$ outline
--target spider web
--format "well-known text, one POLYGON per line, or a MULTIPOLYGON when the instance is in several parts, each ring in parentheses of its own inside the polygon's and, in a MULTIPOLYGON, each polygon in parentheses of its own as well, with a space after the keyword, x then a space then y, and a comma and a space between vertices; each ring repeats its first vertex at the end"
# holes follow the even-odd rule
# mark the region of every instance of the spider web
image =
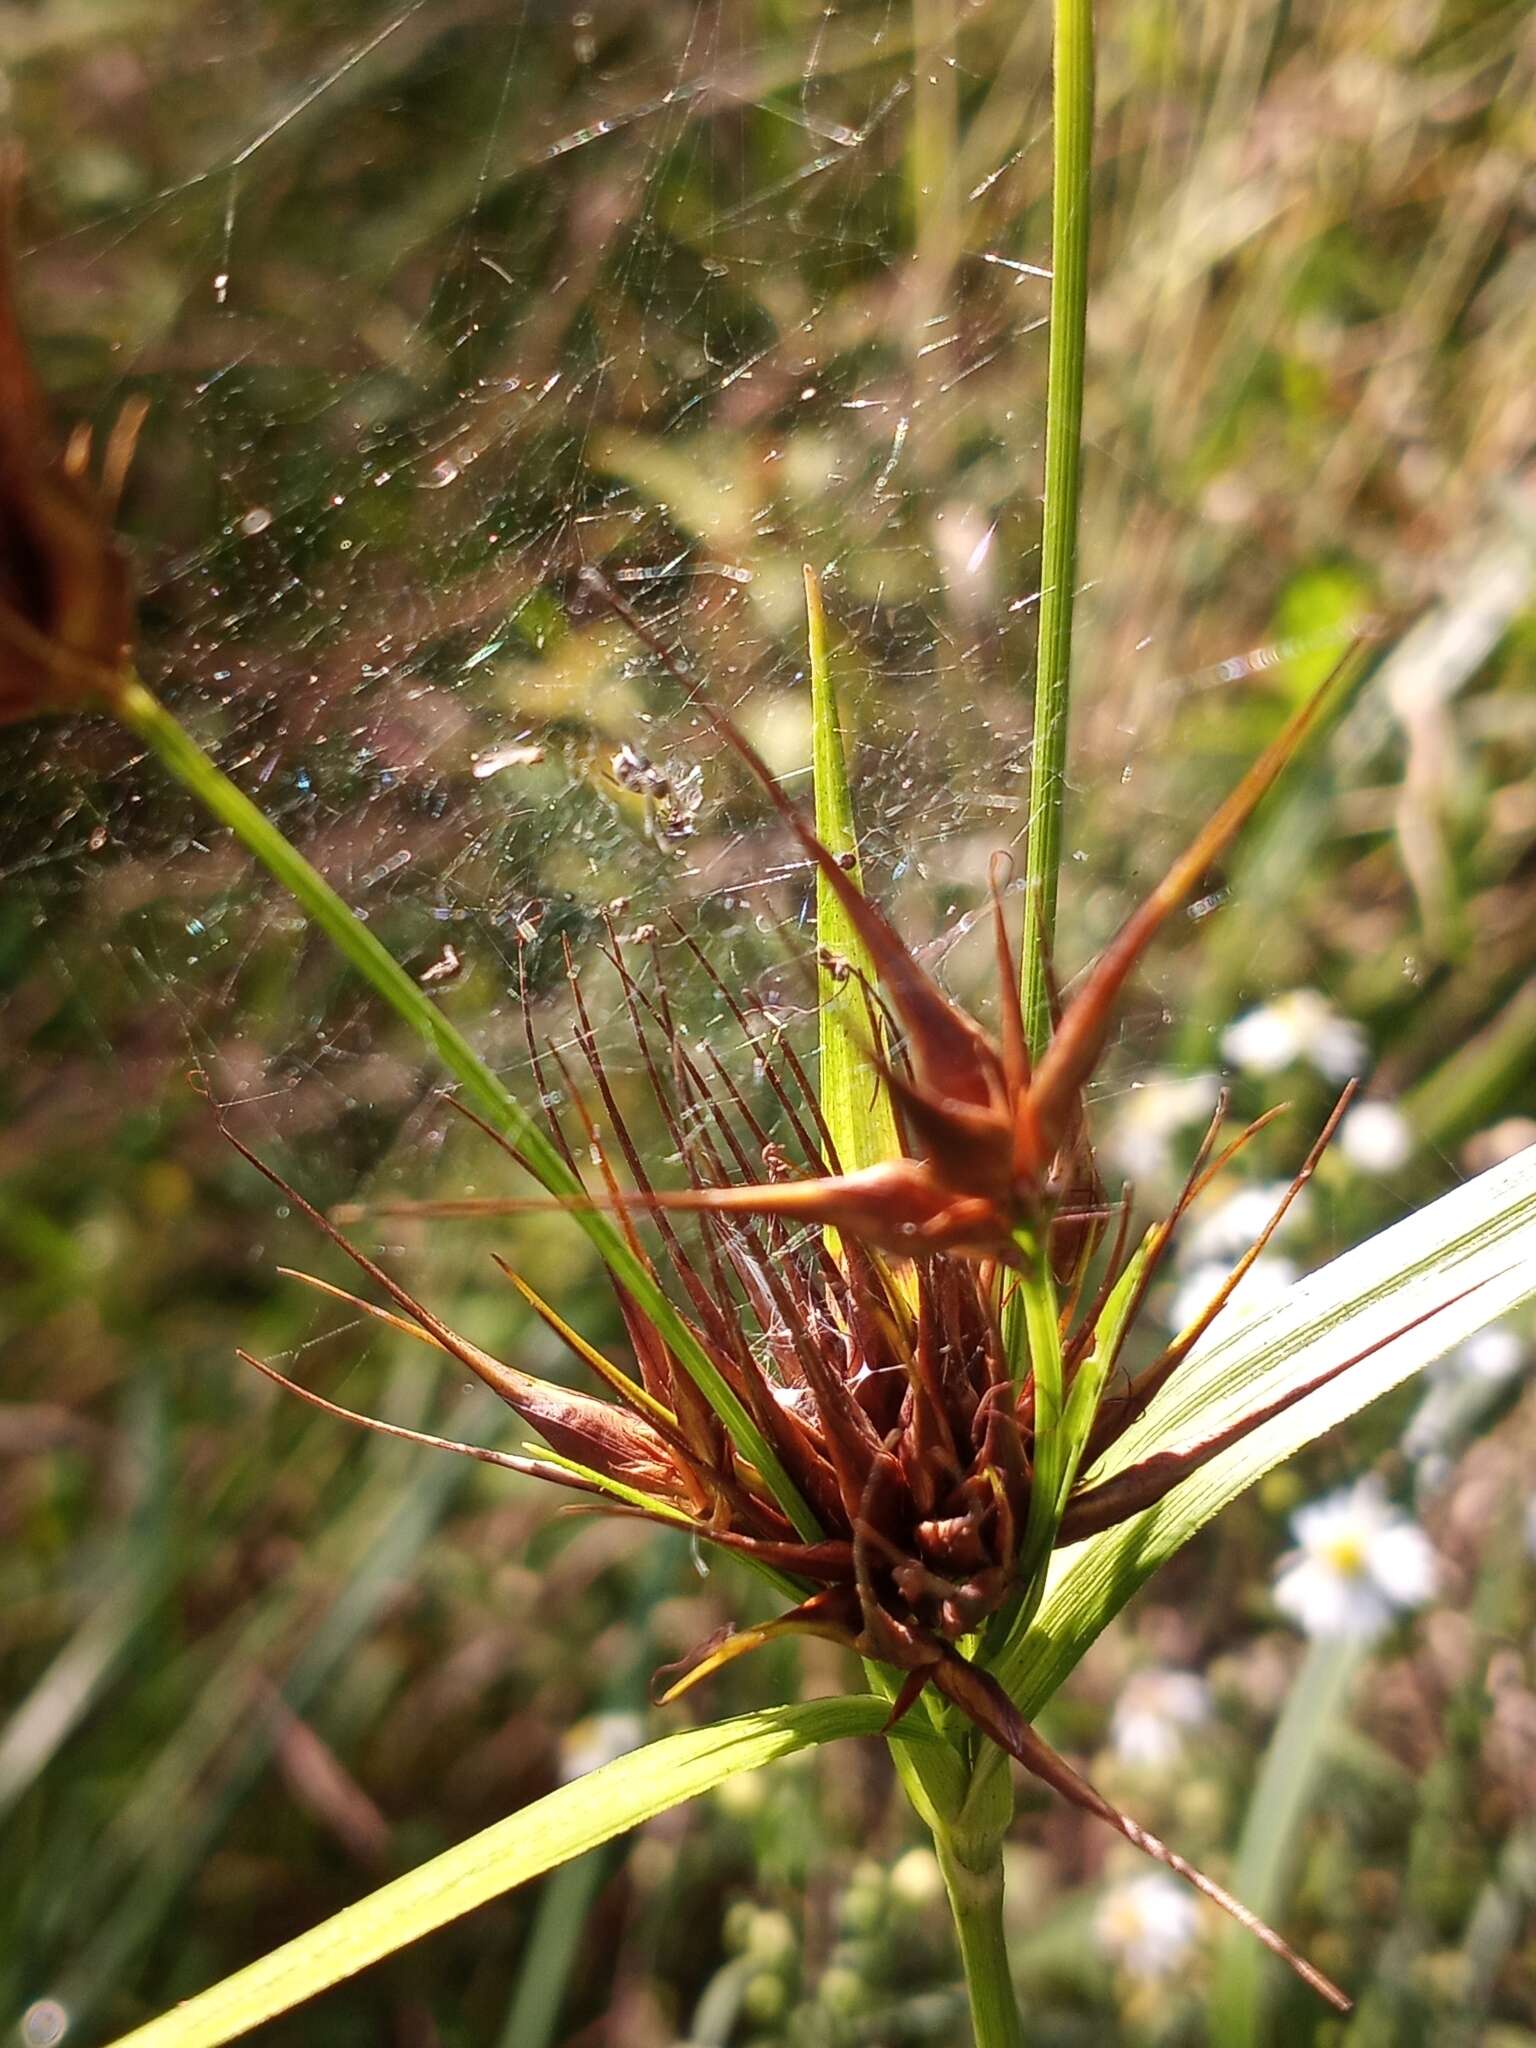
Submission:
MULTIPOLYGON (((541 987, 608 908, 622 921, 703 917, 727 953, 735 935, 763 973, 806 894, 783 850, 739 829, 715 739, 576 581, 595 563, 753 724, 777 768, 794 778, 808 757, 799 566, 822 569, 843 639, 871 866, 934 933, 975 902, 991 850, 1018 840, 1027 751, 1049 266, 1044 26, 879 5, 804 10, 787 36, 733 8, 441 8, 218 9, 60 36, 20 69, 19 125, 33 136, 27 281, 48 370, 67 404, 106 423, 131 392, 152 408, 125 514, 142 564, 147 669, 267 807, 435 986, 478 980, 493 1033, 522 956, 541 987), (77 147, 49 144, 45 121, 67 95, 83 116, 77 147)), ((195 1041, 206 989, 235 989, 277 909, 164 789, 99 734, 11 743, 26 794, 5 853, 51 911, 119 856, 165 862, 192 904, 119 944, 195 1041)), ((1101 646, 1137 633, 1113 717, 1119 754, 1171 681, 1162 598, 1107 588, 1102 558, 1088 562, 1087 632, 1101 646)), ((268 1019, 264 1054, 292 1078, 362 1023, 343 1012, 268 1019)), ((1105 492, 1154 499, 1121 449, 1104 445, 1105 492)))
MULTIPOLYGON (((149 407, 121 518, 137 562, 147 678, 532 1104, 520 988, 544 1040, 571 1048, 564 946, 587 975, 601 1050, 627 1107, 644 1084, 601 945, 653 929, 687 1028, 752 1067, 682 939, 695 936, 746 1007, 809 1051, 810 876, 706 720, 582 580, 594 567, 738 714, 792 792, 809 795, 802 564, 825 579, 870 885, 959 999, 990 1015, 993 958, 979 922, 992 855, 1022 840, 1037 610, 1050 252, 1049 9, 993 0, 415 0, 166 0, 7 12, 12 124, 27 157, 19 243, 25 319, 61 418, 106 430, 130 399, 149 407)), ((1440 161, 1442 98, 1469 124, 1497 105, 1523 9, 1445 35, 1444 62, 1326 8, 1148 6, 1103 15, 1086 470, 1060 972, 1069 979, 1280 720, 1366 605, 1432 595, 1448 534, 1481 534, 1491 484, 1517 465, 1530 376, 1506 338, 1525 305, 1495 181, 1440 161), (1324 25, 1370 37, 1376 84, 1350 98, 1324 25), (1469 338, 1445 391, 1427 367, 1461 322, 1469 338), (1366 255, 1339 246, 1353 212, 1366 255)), ((21 1270, 23 1397, 91 1402, 101 1386, 149 1386, 162 1355, 186 1367, 174 1407, 199 1508, 196 1431, 210 1419, 233 1460, 266 1393, 225 1369, 230 1341, 257 1343, 303 1378, 346 1333, 271 1270, 314 1246, 222 1144, 189 1068, 312 1200, 506 1193, 503 1162, 444 1112, 441 1077, 244 856, 103 719, 0 731, 0 1039, 8 1056, 4 1252, 21 1270), (84 1289, 142 1315, 133 1347, 71 1318, 84 1289), (88 1264, 32 1278, 62 1225, 88 1264)), ((1392 788, 1336 813, 1331 770, 1309 773, 1142 973, 1096 1108, 1108 1125, 1158 1063, 1190 1075, 1215 1063, 1221 1024, 1256 990, 1320 984, 1397 1054, 1390 1082, 1428 1071, 1529 972, 1516 889, 1530 739, 1517 708, 1480 728, 1509 802, 1471 851, 1496 963, 1476 991, 1436 985, 1390 852, 1392 788)), ((410 1284, 494 1347, 512 1311, 476 1230, 390 1221, 384 1238, 410 1284)), ((606 1343, 580 1236, 561 1218, 520 1221, 533 1278, 606 1343)), ((299 1455, 255 1443, 249 1497, 312 1466, 287 1511, 308 1540, 338 1432, 305 1414, 299 1455)), ((399 1378, 327 1390, 429 1427, 442 1397, 399 1378)), ((1343 779, 1396 781, 1382 713, 1346 734, 1343 779)), ((207 1516, 242 1559, 267 1532, 235 1488, 207 1516)), ((1288 1174, 1306 1146, 1294 1127, 1254 1169, 1288 1174)), ((1357 1180, 1341 1236, 1372 1223, 1357 1180)), ((533 1369, 564 1367, 515 1324, 533 1369)))

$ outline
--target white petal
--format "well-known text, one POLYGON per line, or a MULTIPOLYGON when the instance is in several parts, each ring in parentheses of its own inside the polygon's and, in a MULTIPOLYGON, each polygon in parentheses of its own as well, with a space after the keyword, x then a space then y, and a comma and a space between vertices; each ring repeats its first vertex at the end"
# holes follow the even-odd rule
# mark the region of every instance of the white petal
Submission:
POLYGON ((1221 1043, 1222 1056, 1232 1065, 1250 1074, 1272 1074, 1293 1063, 1301 1054, 1302 1046, 1292 1020, 1278 1005, 1265 1005, 1241 1017, 1224 1032, 1221 1043))
POLYGON ((1359 1102, 1347 1113, 1339 1130, 1338 1141, 1341 1152, 1355 1166, 1366 1172, 1380 1174, 1391 1173, 1405 1164, 1413 1149, 1413 1132, 1401 1111, 1392 1104, 1381 1101, 1359 1102))
POLYGON ((1454 1386, 1445 1380, 1430 1385, 1404 1430, 1400 1443, 1405 1456, 1417 1463, 1442 1454, 1440 1448, 1457 1415, 1459 1407, 1454 1386))
MULTIPOLYGON (((1217 1321, 1225 1328, 1222 1318, 1251 1313, 1273 1304, 1293 1286, 1299 1274, 1292 1260, 1268 1255, 1259 1258, 1234 1288, 1217 1321)), ((1214 1262, 1195 1269, 1179 1286, 1169 1307, 1169 1323, 1175 1332, 1184 1330, 1206 1309, 1230 1277, 1232 1268, 1224 1263, 1214 1262)))
POLYGON ((1111 1740, 1116 1756, 1127 1765, 1139 1769, 1156 1769, 1172 1764, 1179 1756, 1181 1745, 1178 1730, 1167 1716, 1146 1709, 1124 1712, 1117 1708, 1111 1726, 1111 1740))
POLYGON ((1274 1590, 1275 1604, 1311 1638, 1370 1640, 1382 1632, 1392 1617, 1392 1609, 1380 1590, 1365 1576, 1345 1576, 1319 1559, 1304 1556, 1283 1571, 1274 1590))
POLYGON ((1185 1732, 1206 1722, 1210 1716, 1210 1694, 1205 1682, 1194 1673, 1150 1666, 1133 1673, 1122 1688, 1111 1722, 1111 1742, 1119 1758, 1142 1769, 1173 1763, 1181 1751, 1185 1732))
POLYGON ((1197 1903, 1184 1886, 1158 1873, 1117 1885, 1101 1902, 1096 1917, 1096 1930, 1105 1948, 1133 1975, 1154 1979, 1170 1974, 1182 1965, 1194 1944, 1200 1924, 1197 1903))
POLYGON ((1368 1548, 1368 1568, 1371 1577, 1387 1598, 1403 1609, 1417 1607, 1432 1597, 1440 1580, 1437 1558, 1427 1538, 1417 1526, 1403 1518, 1394 1526, 1375 1535, 1368 1548))
MULTIPOLYGON (((1218 1204, 1201 1209, 1179 1248, 1182 1263, 1191 1264, 1215 1260, 1232 1261, 1248 1250, 1270 1221, 1288 1190, 1288 1182, 1274 1181, 1251 1184, 1236 1191, 1218 1204)), ((1306 1213, 1304 1194, 1287 1211, 1284 1228, 1292 1227, 1306 1213)))
POLYGON ((1371 1502, 1361 1495, 1358 1486, 1331 1493, 1297 1510, 1291 1518, 1292 1532, 1300 1549, 1312 1555, 1327 1552, 1340 1542, 1359 1539, 1372 1525, 1371 1502))
POLYGON ((1456 1365, 1470 1376, 1494 1382, 1512 1377, 1526 1361, 1526 1346, 1521 1337, 1505 1326, 1495 1324, 1470 1337, 1453 1355, 1456 1365))
POLYGON ((561 1744, 559 1764, 562 1781, 570 1782, 638 1747, 643 1735, 642 1723, 637 1715, 627 1712, 600 1712, 573 1726, 566 1734, 561 1744))
POLYGON ((1311 1038, 1307 1051, 1310 1063, 1325 1077, 1341 1083, 1358 1074, 1367 1062, 1368 1050, 1364 1034, 1356 1025, 1341 1018, 1330 1018, 1311 1038))

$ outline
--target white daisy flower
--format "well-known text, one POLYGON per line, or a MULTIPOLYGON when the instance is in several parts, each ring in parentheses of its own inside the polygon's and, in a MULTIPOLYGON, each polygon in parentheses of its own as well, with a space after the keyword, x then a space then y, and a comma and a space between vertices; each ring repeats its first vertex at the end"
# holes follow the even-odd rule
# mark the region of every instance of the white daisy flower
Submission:
POLYGON ((1452 1353, 1448 1361, 1461 1377, 1495 1385, 1513 1377, 1527 1361, 1526 1341, 1507 1326, 1495 1323, 1475 1333, 1452 1353))
POLYGON ((559 1765, 562 1782, 569 1782, 613 1761, 639 1746, 644 1731, 639 1716, 625 1712, 601 1712, 584 1719, 567 1731, 560 1744, 559 1765))
MULTIPOLYGON (((1262 1233, 1289 1189, 1287 1181, 1256 1182, 1239 1188, 1219 1202, 1200 1207, 1182 1235, 1179 1247, 1179 1263, 1190 1267, 1221 1261, 1230 1267, 1262 1233)), ((1282 1233, 1291 1230, 1306 1213, 1308 1197, 1303 1191, 1289 1207, 1281 1227, 1282 1233)))
POLYGON ((1360 1072, 1367 1060, 1367 1040, 1360 1026, 1339 1014, 1316 990, 1299 989, 1277 997, 1240 1017, 1225 1031, 1221 1043, 1224 1058, 1243 1072, 1259 1075, 1275 1074, 1294 1064, 1308 1063, 1326 1078, 1341 1082, 1360 1072))
POLYGON ((1095 1916, 1095 1931, 1106 1952, 1133 1977, 1155 1980, 1174 1974, 1189 1958, 1198 1936, 1199 1914, 1195 1899, 1185 1887, 1163 1874, 1150 1874, 1117 1885, 1104 1896, 1095 1916))
POLYGON ((1437 1559, 1422 1529, 1389 1503, 1379 1482, 1370 1477, 1297 1511, 1291 1524, 1297 1547, 1282 1562, 1274 1593, 1275 1604, 1310 1637, 1371 1641, 1401 1613, 1419 1607, 1434 1595, 1438 1581, 1437 1559))
POLYGON ((1446 1453, 1465 1439, 1498 1396, 1499 1389, 1522 1369, 1528 1357, 1526 1341, 1507 1327, 1496 1323, 1473 1335, 1430 1369, 1427 1387, 1401 1438, 1403 1452, 1418 1465, 1417 1479, 1421 1490, 1433 1490, 1448 1472, 1446 1453))
POLYGON ((1220 1083, 1214 1073, 1204 1072, 1186 1076, 1165 1075, 1134 1086, 1118 1105, 1109 1147, 1117 1164, 1134 1182, 1157 1181, 1171 1166, 1171 1141, 1183 1129, 1209 1117, 1217 1098, 1220 1083))
MULTIPOLYGON (((1291 1260, 1267 1253, 1256 1260, 1236 1287, 1211 1327, 1225 1329, 1227 1319, 1271 1306, 1295 1284, 1299 1271, 1291 1260)), ((1182 1332, 1200 1316, 1230 1277, 1233 1261, 1219 1260, 1193 1268, 1179 1283, 1168 1309, 1168 1327, 1176 1334, 1182 1332)))
POLYGON ((933 1851, 915 1846, 899 1858, 890 1870, 889 1885, 892 1895, 905 1905, 914 1909, 924 1908, 942 1899, 944 1895, 944 1884, 941 1869, 933 1851))
POLYGON ((1149 1668, 1134 1673, 1126 1683, 1115 1706, 1110 1729, 1111 1744, 1118 1759, 1134 1768, 1157 1769, 1176 1762, 1189 1732, 1206 1724, 1211 1714, 1210 1692, 1204 1681, 1193 1673, 1161 1668, 1149 1668))
POLYGON ((1358 1103, 1347 1112, 1338 1132, 1338 1148, 1348 1162, 1363 1172, 1387 1175, 1402 1167, 1411 1156, 1414 1146, 1414 1132, 1399 1108, 1385 1101, 1369 1100, 1358 1103))

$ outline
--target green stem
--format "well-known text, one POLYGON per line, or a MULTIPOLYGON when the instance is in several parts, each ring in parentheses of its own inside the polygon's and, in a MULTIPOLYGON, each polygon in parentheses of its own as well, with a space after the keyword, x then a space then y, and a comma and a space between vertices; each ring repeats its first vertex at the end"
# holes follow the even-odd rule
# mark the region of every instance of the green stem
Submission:
MULTIPOLYGON (((963 1966, 973 2026, 975 2048, 1023 2048, 1023 2036, 1004 1935, 1002 1845, 1014 1812, 1013 1780, 1006 1755, 988 1740, 903 1742, 900 1727, 889 1738, 894 1765, 911 1805, 931 1832, 949 1900, 963 1966)), ((899 1675, 871 1660, 864 1667, 874 1691, 894 1698, 899 1675)), ((932 1712, 932 1689, 923 1697, 932 1712)), ((914 1719, 924 1711, 921 1704, 911 1710, 914 1719)))
POLYGON ((913 94, 908 161, 914 244, 919 260, 939 258, 947 274, 956 252, 958 95, 953 62, 958 10, 955 0, 912 0, 913 94))
MULTIPOLYGON (((522 1161, 553 1198, 575 1204, 587 1199, 582 1183, 543 1131, 357 915, 257 807, 224 776, 190 734, 136 678, 127 678, 109 697, 110 710, 153 751, 163 766, 238 838, 399 1017, 411 1027, 458 1081, 468 1103, 515 1146, 522 1161)), ((739 1452, 756 1467, 801 1535, 814 1541, 820 1530, 766 1438, 697 1338, 608 1216, 591 1208, 573 1207, 571 1213, 618 1282, 660 1329, 671 1348, 723 1422, 739 1452)))
POLYGON ((1054 0, 1054 148, 1051 317, 1048 374, 1041 597, 1026 863, 1027 896, 1023 972, 1024 1015, 1031 1051, 1038 1058, 1050 1035, 1050 977, 1061 851, 1079 507, 1093 136, 1094 48, 1092 0, 1054 0))
POLYGON ((1007 1954, 1003 1915, 1004 1879, 1000 1836, 973 1843, 943 1831, 935 1835, 936 1850, 951 1908, 963 1963, 976 2048, 1024 2048, 1024 2034, 1007 1954))

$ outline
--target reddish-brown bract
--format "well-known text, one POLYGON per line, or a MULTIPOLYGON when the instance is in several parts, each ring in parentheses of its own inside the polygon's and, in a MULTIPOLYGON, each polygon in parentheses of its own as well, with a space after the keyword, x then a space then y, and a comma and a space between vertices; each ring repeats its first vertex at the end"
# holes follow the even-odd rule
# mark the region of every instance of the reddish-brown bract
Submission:
MULTIPOLYGON (((1036 1066, 1031 1064, 1020 1007, 1019 982, 999 890, 993 887, 1000 1026, 996 1040, 950 1000, 918 962, 878 905, 865 896, 784 793, 749 739, 625 603, 599 582, 598 591, 691 694, 747 766, 846 913, 873 961, 881 990, 905 1035, 905 1060, 887 1064, 870 1046, 867 1054, 895 1098, 905 1158, 858 1172, 652 1197, 658 1205, 774 1214, 843 1231, 888 1252, 943 1251, 1010 1261, 1019 1256, 1021 1235, 1038 1250, 1064 1195, 1093 1197, 1100 1187, 1086 1130, 1084 1089, 1105 1048, 1122 990, 1148 946, 1228 847, 1330 703, 1349 659, 1294 715, 1088 970, 1077 993, 1060 1012, 1036 1066)), ((1071 1269, 1078 1261, 1057 1251, 1055 1260, 1071 1269)))

